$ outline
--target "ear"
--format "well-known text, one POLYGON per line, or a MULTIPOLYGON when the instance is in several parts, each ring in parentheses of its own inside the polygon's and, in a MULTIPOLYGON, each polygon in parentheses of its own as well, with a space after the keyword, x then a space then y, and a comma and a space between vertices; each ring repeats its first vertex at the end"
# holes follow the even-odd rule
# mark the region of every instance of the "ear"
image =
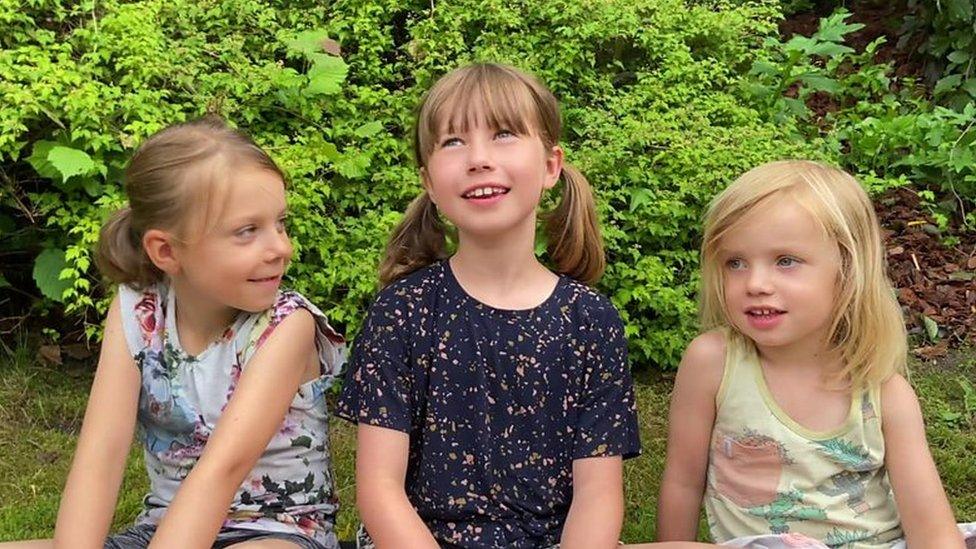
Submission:
POLYGON ((436 207, 437 203, 437 197, 433 191, 433 187, 430 181, 429 174, 425 167, 421 167, 419 170, 422 185, 425 191, 436 207))
POLYGON ((544 189, 550 189, 555 186, 561 175, 564 162, 564 153, 560 146, 554 145, 550 151, 545 164, 546 177, 544 183, 544 189))
POLYGON ((145 232, 142 239, 142 244, 147 255, 154 265, 167 274, 171 276, 178 274, 180 270, 180 265, 176 249, 175 240, 174 236, 169 232, 157 229, 150 229, 145 232))

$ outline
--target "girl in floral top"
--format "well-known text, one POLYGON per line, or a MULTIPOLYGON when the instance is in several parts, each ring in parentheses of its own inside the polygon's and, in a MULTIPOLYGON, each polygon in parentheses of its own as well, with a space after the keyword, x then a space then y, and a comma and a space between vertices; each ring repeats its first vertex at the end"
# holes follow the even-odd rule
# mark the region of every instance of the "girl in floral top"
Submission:
POLYGON ((249 139, 213 117, 168 128, 149 138, 134 155, 124 175, 129 206, 116 213, 102 229, 97 260, 102 272, 121 286, 108 311, 101 354, 80 438, 59 511, 54 544, 63 547, 225 547, 247 542, 249 547, 338 548, 334 527, 337 505, 330 464, 325 393, 343 362, 343 338, 330 327, 321 311, 298 294, 278 288, 293 250, 285 230, 286 200, 283 174, 271 159, 249 139), (138 424, 151 487, 135 527, 107 538, 134 428, 138 424))
POLYGON ((428 93, 419 112, 415 144, 424 189, 391 239, 380 275, 386 287, 374 303, 357 343, 337 414, 358 423, 357 501, 367 532, 378 547, 550 547, 598 549, 616 547, 623 515, 622 459, 639 454, 634 395, 628 368, 623 324, 611 302, 590 287, 603 274, 604 258, 591 189, 583 176, 564 162, 559 144, 560 118, 556 99, 539 81, 511 67, 485 64, 463 67, 441 78, 428 93), (537 205, 560 182, 562 201, 546 219, 551 270, 535 256, 537 205), (457 252, 447 259, 444 221, 456 227, 457 252))

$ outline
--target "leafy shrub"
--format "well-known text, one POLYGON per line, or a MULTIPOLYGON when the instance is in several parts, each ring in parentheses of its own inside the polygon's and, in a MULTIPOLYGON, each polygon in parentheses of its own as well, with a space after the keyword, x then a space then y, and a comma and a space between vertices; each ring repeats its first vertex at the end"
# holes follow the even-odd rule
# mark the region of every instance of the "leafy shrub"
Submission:
POLYGON ((973 67, 976 62, 976 3, 972 0, 908 0, 907 5, 909 11, 900 30, 900 47, 905 48, 915 48, 927 58, 927 75, 934 84, 933 94, 938 101, 957 110, 961 110, 976 98, 976 74, 973 67))
MULTIPOLYGON (((698 227, 703 208, 711 196, 741 172, 762 161, 787 156, 822 157, 823 141, 799 137, 792 129, 768 120, 741 98, 742 80, 762 49, 763 38, 775 35, 779 2, 637 0, 582 3, 565 0, 525 3, 465 0, 433 4, 427 1, 339 0, 335 2, 231 0, 214 4, 174 0, 79 2, 36 0, 25 5, 0 0, 0 20, 5 26, 0 63, 0 156, 6 175, 0 220, 21 230, 16 243, 4 236, 2 244, 35 258, 49 295, 94 332, 105 301, 89 259, 99 224, 108 211, 122 203, 118 173, 136 143, 164 125, 209 111, 221 112, 267 148, 290 176, 291 230, 298 251, 288 281, 327 309, 338 324, 352 334, 376 288, 375 268, 387 234, 419 187, 407 142, 413 109, 423 91, 442 73, 471 59, 510 62, 537 74, 562 99, 569 161, 580 167, 596 187, 610 263, 601 287, 621 308, 636 363, 672 367, 695 329, 698 227), (315 46, 326 36, 342 45, 341 62, 315 46)), ((26 287, 23 275, 5 268, 4 273, 26 287)))

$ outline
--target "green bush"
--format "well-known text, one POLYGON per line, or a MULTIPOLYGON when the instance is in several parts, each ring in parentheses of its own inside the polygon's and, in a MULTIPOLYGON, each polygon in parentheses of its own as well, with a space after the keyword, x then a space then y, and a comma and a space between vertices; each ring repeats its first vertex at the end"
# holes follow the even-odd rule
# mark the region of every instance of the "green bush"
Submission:
POLYGON ((976 61, 976 2, 972 0, 907 0, 908 13, 899 32, 901 36, 899 45, 903 48, 916 48, 926 61, 929 80, 934 83, 933 94, 941 104, 960 110, 976 99, 976 75, 973 71, 973 66, 976 61))
MULTIPOLYGON (((636 363, 673 367, 696 326, 694 301, 700 216, 707 201, 736 175, 761 161, 789 156, 822 157, 823 143, 770 120, 742 90, 744 80, 779 18, 778 2, 639 0, 520 2, 460 0, 448 3, 390 0, 320 2, 236 0, 214 3, 168 0, 80 2, 0 0, 0 21, 6 30, 0 41, 0 158, 4 174, 0 224, 17 228, 0 235, 0 247, 36 258, 35 279, 47 296, 45 306, 57 301, 94 334, 105 303, 91 261, 91 248, 104 215, 122 203, 118 174, 137 143, 162 126, 210 111, 223 114, 267 148, 290 176, 291 228, 297 251, 288 282, 325 308, 341 327, 353 334, 376 288, 376 264, 388 233, 419 188, 407 143, 412 113, 423 90, 448 69, 473 60, 507 61, 537 74, 560 97, 564 110, 568 159, 587 173, 597 192, 610 264, 601 286, 622 310, 636 363), (342 44, 341 61, 322 50, 325 36, 342 44)), ((31 291, 23 272, 0 267, 8 279, 31 291)))

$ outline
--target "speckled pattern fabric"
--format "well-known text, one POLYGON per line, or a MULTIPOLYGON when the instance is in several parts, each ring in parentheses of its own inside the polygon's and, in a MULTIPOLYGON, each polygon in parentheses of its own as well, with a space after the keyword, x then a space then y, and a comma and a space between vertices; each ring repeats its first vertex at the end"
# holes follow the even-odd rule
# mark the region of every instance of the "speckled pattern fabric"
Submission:
POLYGON ((580 458, 620 455, 626 458, 640 454, 634 394, 626 356, 626 343, 619 315, 607 298, 568 277, 561 277, 551 296, 536 308, 514 311, 494 309, 465 294, 445 260, 411 274, 381 291, 358 338, 336 414, 349 420, 406 432, 411 439, 405 492, 437 540, 445 547, 546 547, 557 543, 572 498, 572 462, 580 458))

